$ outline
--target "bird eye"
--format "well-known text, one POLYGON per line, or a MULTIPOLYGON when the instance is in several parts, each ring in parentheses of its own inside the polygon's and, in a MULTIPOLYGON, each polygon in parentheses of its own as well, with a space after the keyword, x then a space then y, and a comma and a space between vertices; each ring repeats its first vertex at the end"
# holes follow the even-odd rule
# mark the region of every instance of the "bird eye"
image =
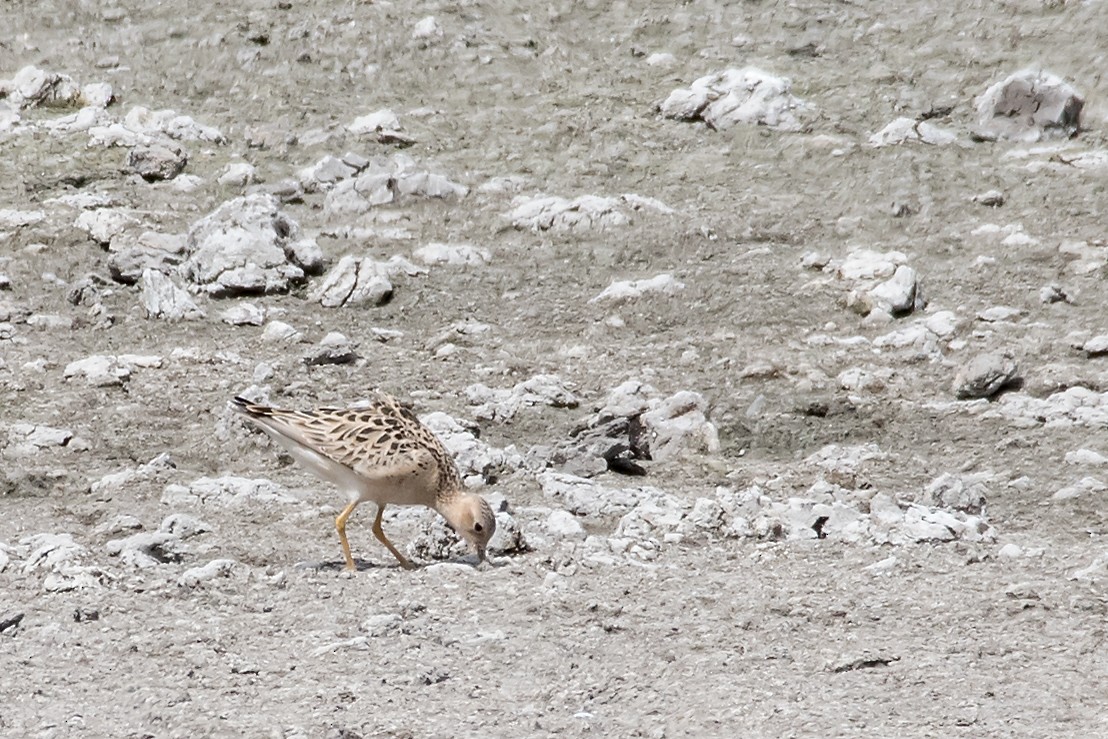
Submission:
POLYGON ((475 532, 479 532, 483 531, 483 526, 480 522, 476 522, 474 525, 474 530, 475 532))

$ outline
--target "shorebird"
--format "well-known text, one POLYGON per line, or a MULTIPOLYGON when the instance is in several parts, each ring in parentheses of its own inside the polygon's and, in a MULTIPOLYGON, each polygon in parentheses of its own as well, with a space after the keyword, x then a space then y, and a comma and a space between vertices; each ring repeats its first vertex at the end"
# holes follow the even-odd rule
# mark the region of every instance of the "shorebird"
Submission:
POLYGON ((346 523, 359 503, 371 500, 378 505, 372 532, 406 570, 415 567, 389 540, 382 529, 382 514, 387 505, 425 505, 435 510, 475 549, 480 561, 486 559, 486 547, 495 530, 496 519, 488 503, 481 496, 463 491, 457 467, 436 436, 406 407, 392 397, 379 392, 368 406, 351 408, 319 408, 307 411, 287 410, 260 405, 236 396, 232 405, 288 451, 293 458, 321 478, 332 483, 348 494, 349 502, 335 520, 348 571, 356 569, 346 534, 346 523))

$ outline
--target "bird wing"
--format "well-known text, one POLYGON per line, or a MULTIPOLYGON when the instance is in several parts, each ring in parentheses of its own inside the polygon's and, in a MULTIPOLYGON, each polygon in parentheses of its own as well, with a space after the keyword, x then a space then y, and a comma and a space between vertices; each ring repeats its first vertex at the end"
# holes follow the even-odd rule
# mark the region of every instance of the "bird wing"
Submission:
POLYGON ((380 484, 433 483, 439 474, 439 461, 433 449, 427 447, 425 438, 414 431, 430 434, 406 408, 401 412, 397 403, 376 403, 366 408, 321 408, 310 411, 297 411, 261 406, 236 397, 234 406, 271 435, 298 459, 329 479, 334 477, 319 470, 319 461, 303 459, 303 452, 318 456, 351 470, 367 481, 380 484))

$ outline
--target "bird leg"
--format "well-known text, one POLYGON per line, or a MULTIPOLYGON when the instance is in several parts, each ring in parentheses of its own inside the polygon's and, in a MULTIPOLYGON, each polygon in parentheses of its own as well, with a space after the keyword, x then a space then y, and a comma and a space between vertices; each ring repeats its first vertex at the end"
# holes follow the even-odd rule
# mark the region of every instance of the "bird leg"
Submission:
POLYGON ((345 529, 347 521, 360 501, 354 500, 346 506, 336 519, 336 529, 338 533, 342 547, 346 563, 346 569, 353 572, 356 568, 352 557, 345 529))
POLYGON ((382 518, 385 505, 382 504, 378 506, 377 514, 373 526, 373 532, 376 537, 396 558, 404 569, 411 570, 416 567, 398 551, 385 535, 382 528, 382 518))

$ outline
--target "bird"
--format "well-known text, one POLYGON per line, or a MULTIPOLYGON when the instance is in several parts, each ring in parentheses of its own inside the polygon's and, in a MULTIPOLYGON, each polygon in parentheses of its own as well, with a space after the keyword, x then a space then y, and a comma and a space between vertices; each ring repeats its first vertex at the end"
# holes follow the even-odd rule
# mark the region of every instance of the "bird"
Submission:
POLYGON ((367 405, 347 408, 323 407, 310 410, 290 410, 262 405, 236 395, 231 407, 245 416, 289 452, 294 459, 322 479, 331 482, 347 494, 349 502, 334 521, 348 572, 356 569, 346 533, 346 523, 359 504, 370 500, 378 505, 372 531, 406 571, 416 566, 394 546, 382 530, 382 516, 387 505, 424 505, 437 511, 475 550, 480 563, 487 559, 487 546, 495 531, 497 518, 482 496, 464 491, 461 478, 453 459, 433 432, 420 422, 412 410, 390 395, 378 391, 367 405))

